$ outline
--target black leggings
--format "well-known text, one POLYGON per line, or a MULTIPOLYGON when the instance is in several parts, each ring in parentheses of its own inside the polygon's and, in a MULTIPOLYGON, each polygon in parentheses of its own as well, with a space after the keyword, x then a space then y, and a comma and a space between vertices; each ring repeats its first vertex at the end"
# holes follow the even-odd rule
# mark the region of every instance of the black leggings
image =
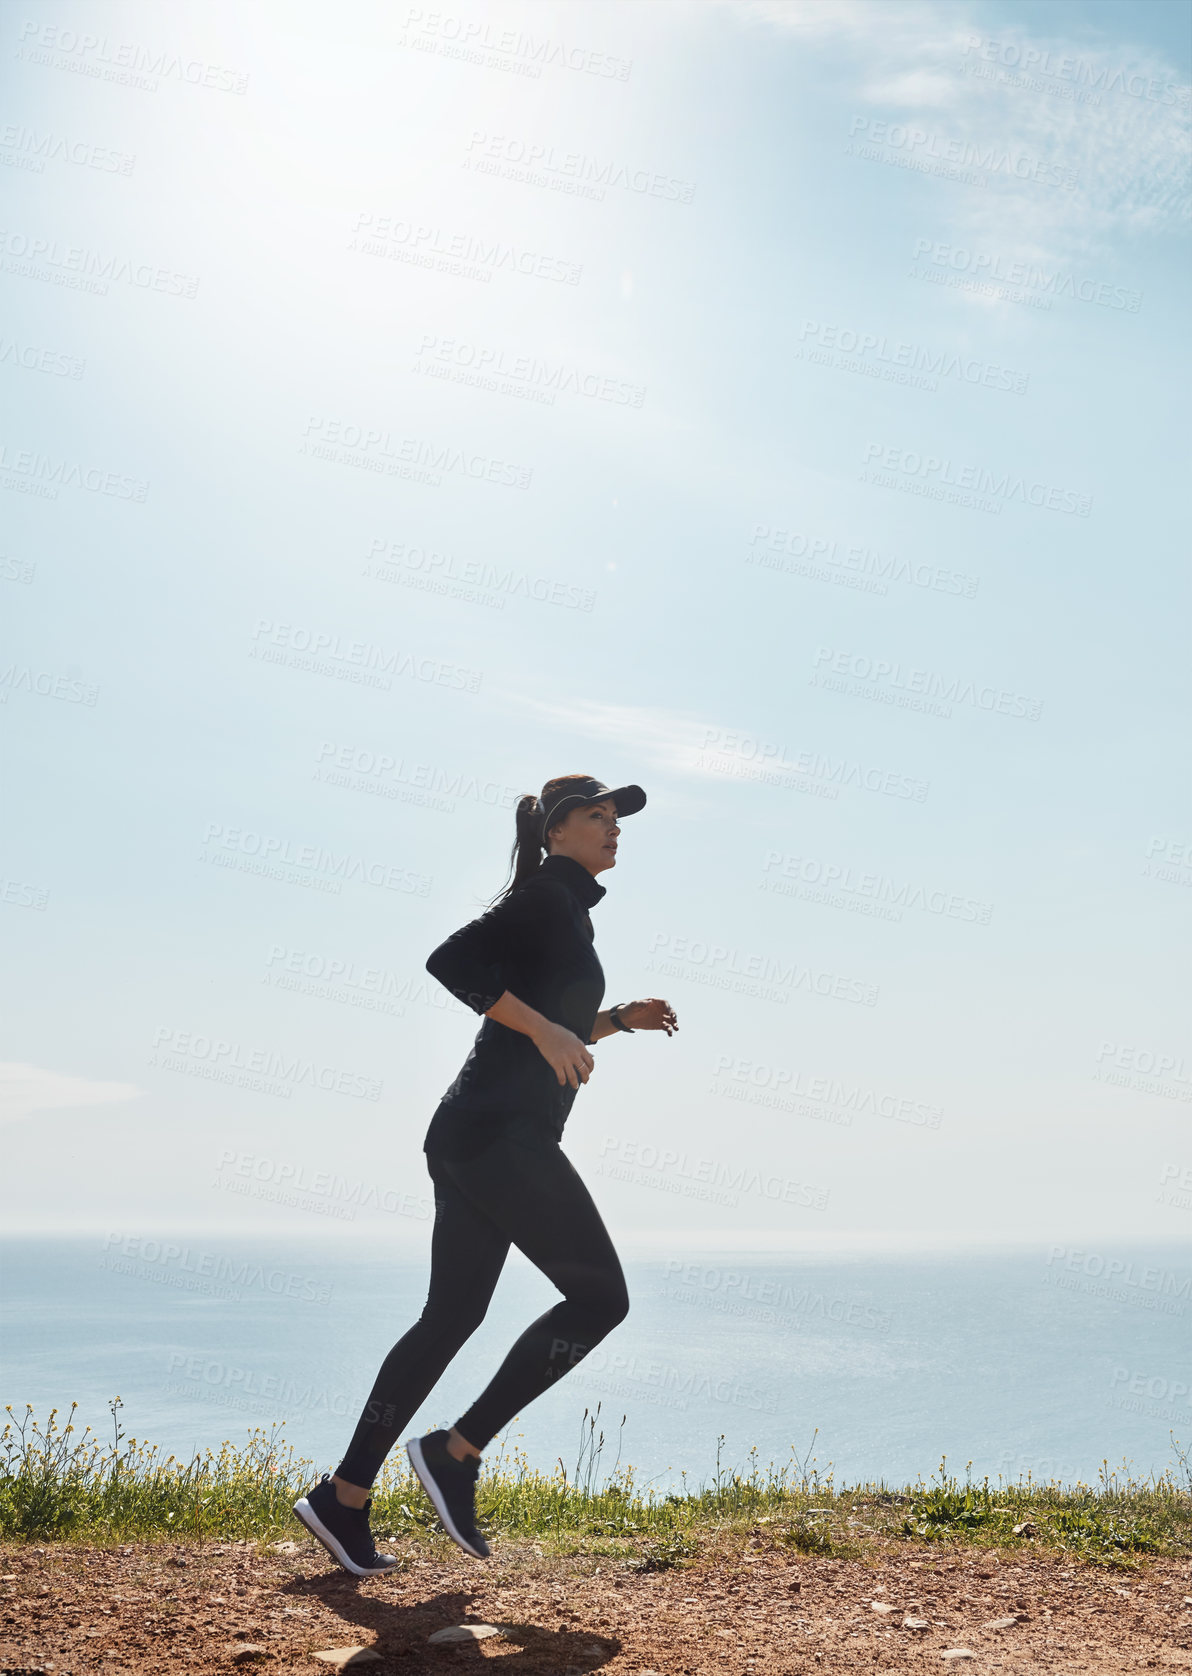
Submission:
POLYGON ((629 1300, 621 1266, 599 1212, 572 1163, 552 1139, 536 1137, 517 1139, 502 1136, 467 1161, 426 1155, 436 1197, 428 1297, 421 1316, 385 1357, 337 1475, 352 1485, 370 1488, 391 1448, 463 1344, 483 1321, 511 1244, 515 1244, 563 1294, 562 1299, 530 1325, 515 1342, 490 1384, 455 1424, 464 1439, 482 1450, 503 1426, 586 1355, 628 1312, 629 1300))

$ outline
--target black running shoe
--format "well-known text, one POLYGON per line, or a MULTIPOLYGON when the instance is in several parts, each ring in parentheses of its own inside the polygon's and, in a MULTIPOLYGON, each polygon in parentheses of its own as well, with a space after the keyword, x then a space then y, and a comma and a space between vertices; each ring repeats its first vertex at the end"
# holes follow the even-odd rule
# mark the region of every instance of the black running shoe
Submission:
POLYGON ((471 1454, 458 1461, 446 1448, 448 1432, 441 1428, 423 1436, 409 1439, 405 1445, 414 1469, 433 1504, 447 1532, 464 1551, 480 1558, 488 1557, 490 1550, 485 1540, 476 1528, 474 1504, 475 1485, 480 1469, 480 1457, 471 1454))
POLYGON ((339 1503, 334 1484, 326 1473, 316 1486, 294 1504, 293 1511, 300 1521, 347 1571, 361 1577, 385 1574, 401 1564, 397 1557, 377 1553, 369 1525, 370 1497, 360 1510, 339 1503))

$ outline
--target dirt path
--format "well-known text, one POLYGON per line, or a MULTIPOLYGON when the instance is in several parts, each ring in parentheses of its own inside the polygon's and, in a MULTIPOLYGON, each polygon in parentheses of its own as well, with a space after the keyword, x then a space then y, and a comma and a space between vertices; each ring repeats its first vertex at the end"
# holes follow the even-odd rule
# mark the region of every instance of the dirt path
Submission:
POLYGON ((937 1670, 1074 1673, 1192 1670, 1192 1569, 1187 1560, 1157 1560, 1133 1574, 1021 1553, 909 1548, 864 1561, 822 1560, 760 1545, 702 1558, 681 1569, 638 1575, 614 1560, 545 1558, 525 1541, 499 1541, 489 1562, 474 1562, 449 1545, 384 1544, 407 1559, 405 1568, 383 1579, 355 1582, 329 1563, 322 1549, 303 1536, 279 1550, 246 1544, 136 1544, 108 1550, 68 1545, 0 1548, 0 1674, 43 1670, 54 1676, 149 1676, 149 1672, 325 1672, 336 1667, 313 1656, 318 1651, 364 1645, 382 1656, 359 1666, 376 1676, 428 1676, 502 1660, 503 1676, 583 1676, 596 1671, 674 1676, 937 1670), (462 1622, 487 1623, 510 1633, 462 1643, 431 1644, 430 1634, 462 1622), (976 1657, 945 1657, 962 1648, 976 1657))

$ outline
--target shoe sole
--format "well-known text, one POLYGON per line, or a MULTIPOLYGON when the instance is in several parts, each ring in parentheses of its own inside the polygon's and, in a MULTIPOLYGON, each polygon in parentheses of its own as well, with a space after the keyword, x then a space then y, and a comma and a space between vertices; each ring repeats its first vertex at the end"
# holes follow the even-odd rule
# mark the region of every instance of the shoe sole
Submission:
POLYGON ((488 1557, 487 1553, 475 1548, 458 1529, 452 1519, 436 1480, 423 1455, 420 1438, 414 1437, 406 1441, 405 1446, 414 1470, 436 1510, 446 1531, 463 1550, 474 1557, 482 1559, 488 1557))
POLYGON ((303 1497, 293 1505, 293 1512, 305 1527, 345 1569, 354 1575, 364 1577, 384 1575, 395 1569, 395 1565, 389 1565, 379 1568, 362 1567, 350 1557, 335 1535, 324 1525, 307 1499, 303 1497))

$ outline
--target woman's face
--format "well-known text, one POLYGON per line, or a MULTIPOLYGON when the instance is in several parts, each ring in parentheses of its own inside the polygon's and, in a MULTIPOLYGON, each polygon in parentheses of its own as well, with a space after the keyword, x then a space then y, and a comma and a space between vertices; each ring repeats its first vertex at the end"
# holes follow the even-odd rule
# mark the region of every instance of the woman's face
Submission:
POLYGON ((548 853, 569 855, 595 876, 599 872, 615 866, 619 833, 615 803, 611 797, 597 803, 578 806, 571 809, 561 822, 555 824, 548 835, 548 853))

